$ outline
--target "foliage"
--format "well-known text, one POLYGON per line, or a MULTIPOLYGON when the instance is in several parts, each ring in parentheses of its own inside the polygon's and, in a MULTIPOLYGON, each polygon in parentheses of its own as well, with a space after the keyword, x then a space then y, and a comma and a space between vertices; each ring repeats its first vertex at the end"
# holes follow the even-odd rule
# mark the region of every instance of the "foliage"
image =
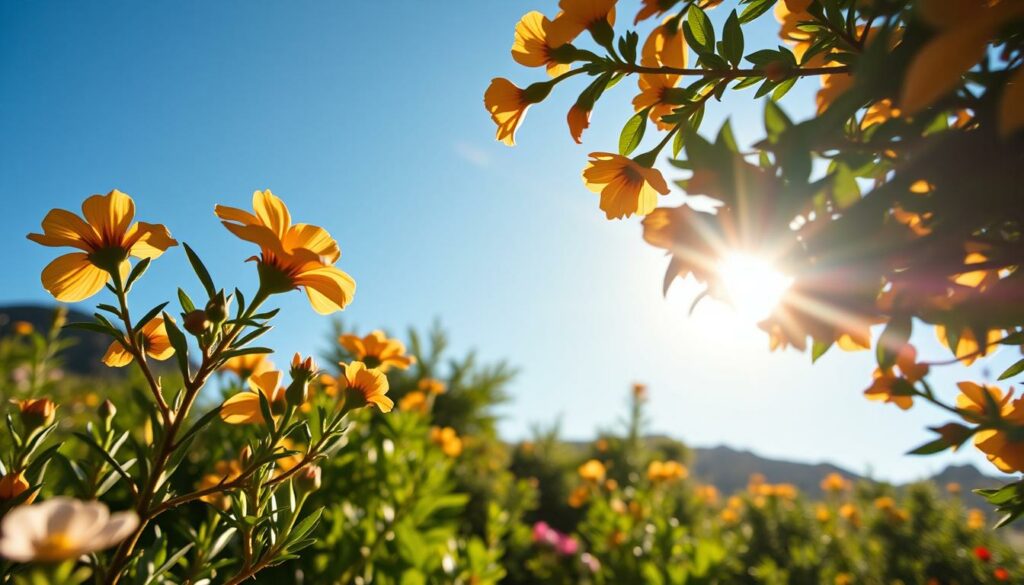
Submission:
MULTIPOLYGON (((643 215, 644 239, 670 256, 664 287, 690 275, 707 288, 702 295, 736 303, 725 269, 734 257, 754 256, 792 279, 769 314, 758 325, 768 333, 772 349, 794 347, 818 359, 835 344, 845 350, 875 350, 878 367, 866 396, 908 409, 917 401, 930 403, 955 417, 914 453, 927 454, 957 447, 971 439, 1000 471, 1024 472, 1024 403, 996 388, 964 381, 955 402, 931 387, 926 377, 931 367, 986 358, 1001 345, 1020 347, 1024 338, 1021 213, 1018 197, 1024 151, 1024 4, 1011 0, 739 0, 724 7, 722 0, 645 0, 633 25, 661 17, 644 39, 632 29, 615 36, 615 1, 562 0, 553 20, 531 11, 516 26, 512 57, 523 66, 547 66, 552 78, 520 89, 505 78, 492 80, 484 103, 498 127, 498 139, 511 145, 527 110, 569 79, 591 78, 567 116, 571 136, 579 143, 596 102, 627 76, 638 76, 633 116, 624 124, 617 153, 594 152, 582 178, 587 187, 600 194, 600 206, 609 219, 643 215), (748 146, 739 144, 728 121, 712 136, 699 133, 705 110, 728 91, 748 91, 764 101, 764 137, 748 146), (776 102, 807 77, 820 79, 815 116, 793 121, 776 102), (676 183, 688 195, 680 207, 656 207, 669 188, 655 161, 671 143, 671 166, 688 174, 676 183), (918 361, 910 334, 930 328, 954 355, 951 360, 918 361), (757 48, 745 38, 750 24, 772 11, 784 45, 757 48), (643 150, 650 124, 658 137, 651 150, 643 150)), ((1024 512, 1020 486, 986 494, 1009 522, 1024 512)), ((1007 368, 1000 380, 1020 376, 1024 361, 1007 368)))

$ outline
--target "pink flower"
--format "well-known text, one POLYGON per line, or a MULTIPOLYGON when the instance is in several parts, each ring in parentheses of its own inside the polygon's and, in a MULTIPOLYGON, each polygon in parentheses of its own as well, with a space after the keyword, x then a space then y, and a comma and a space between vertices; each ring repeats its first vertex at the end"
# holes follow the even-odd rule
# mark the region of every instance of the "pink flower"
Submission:
POLYGON ((534 542, 550 542, 550 534, 552 530, 546 522, 542 521, 538 521, 533 525, 532 536, 534 542))
POLYGON ((557 553, 567 556, 575 555, 579 549, 578 541, 572 536, 557 534, 558 539, 556 546, 557 553))

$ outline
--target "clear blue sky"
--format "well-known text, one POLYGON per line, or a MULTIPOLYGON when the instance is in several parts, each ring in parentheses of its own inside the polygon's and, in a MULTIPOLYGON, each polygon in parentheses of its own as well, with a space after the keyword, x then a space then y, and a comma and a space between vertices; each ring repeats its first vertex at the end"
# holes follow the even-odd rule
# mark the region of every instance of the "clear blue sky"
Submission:
MULTIPOLYGON (((516 67, 509 55, 515 21, 530 8, 554 15, 557 2, 468 1, 460 2, 9 2, 0 4, 0 219, 5 263, 2 302, 47 301, 38 272, 57 253, 24 239, 53 206, 76 210, 85 196, 118 188, 135 197, 141 220, 167 223, 175 237, 193 244, 220 279, 252 289, 254 268, 241 262, 254 251, 228 234, 212 216, 214 203, 248 207, 252 190, 269 188, 285 199, 297 219, 326 226, 342 246, 341 266, 358 280, 358 294, 344 318, 364 329, 422 327, 441 317, 459 352, 475 346, 485 359, 505 359, 522 368, 501 428, 510 439, 526 436, 530 422, 551 422, 561 415, 567 436, 587 437, 619 417, 630 382, 649 383, 654 427, 698 445, 727 444, 771 456, 807 461, 825 460, 892 479, 916 478, 952 461, 983 462, 971 449, 951 457, 911 458, 899 454, 930 438, 923 426, 946 421, 938 412, 920 405, 908 413, 863 399, 873 366, 871 355, 831 353, 812 368, 806 354, 768 352, 766 338, 752 326, 738 324, 723 307, 708 303, 686 318, 694 287, 678 287, 664 300, 660 292, 665 259, 641 241, 638 221, 607 222, 578 176, 591 150, 614 150, 635 84, 624 81, 600 104, 582 147, 570 141, 563 117, 574 97, 563 91, 529 113, 514 150, 493 141, 494 128, 482 106, 482 93, 492 76, 506 76, 522 84, 542 78, 543 72, 516 67)), ((268 341, 282 352, 319 350, 329 326, 298 293, 278 298, 284 311, 268 341)), ((168 300, 188 266, 179 248, 158 261, 138 290, 140 304, 168 300)), ((761 105, 751 105, 752 90, 711 109, 704 127, 714 131, 728 112, 743 141, 759 137, 761 105)), ((809 116, 814 80, 788 95, 783 106, 795 117, 809 116)), ((955 379, 983 379, 983 372, 953 369, 934 377, 948 395, 955 379)), ((772 17, 767 14, 746 46, 775 43, 772 17)), ((921 344, 926 356, 945 357, 927 334, 921 344)), ((636 7, 624 1, 619 21, 631 21, 636 7)))

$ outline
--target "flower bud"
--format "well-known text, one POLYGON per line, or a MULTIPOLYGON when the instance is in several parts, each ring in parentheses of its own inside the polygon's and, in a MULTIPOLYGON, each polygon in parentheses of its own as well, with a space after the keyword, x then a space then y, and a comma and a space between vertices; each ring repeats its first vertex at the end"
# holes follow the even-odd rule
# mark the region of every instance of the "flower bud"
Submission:
POLYGON ((15 401, 19 408, 21 421, 27 431, 29 432, 50 424, 54 421, 57 406, 48 398, 40 398, 15 401))
POLYGON ((229 302, 226 297, 223 288, 216 295, 210 298, 205 308, 205 312, 206 316, 212 324, 218 325, 223 323, 227 318, 229 310, 229 302))
POLYGON ((252 448, 247 444, 239 453, 239 462, 242 468, 248 468, 252 461, 253 456, 253 452, 252 448))
POLYGON ((287 403, 292 406, 297 407, 306 402, 308 395, 308 386, 309 382, 315 375, 317 369, 312 357, 307 357, 304 361, 299 354, 295 352, 291 365, 290 373, 292 381, 287 388, 285 394, 287 403))
MULTIPOLYGON (((0 502, 6 501, 16 498, 29 489, 30 485, 22 471, 12 472, 0 477, 0 502)), ((32 496, 24 503, 30 503, 34 496, 32 496)))
POLYGON ((781 62, 773 61, 774 62, 767 63, 764 68, 764 74, 766 79, 771 82, 776 83, 785 79, 789 72, 789 70, 787 66, 781 62))
POLYGON ((206 332, 212 324, 207 315, 206 311, 198 309, 187 313, 184 317, 184 328, 190 333, 197 336, 206 332))
POLYGON ((117 413, 117 409, 113 402, 107 399, 98 407, 97 412, 100 418, 106 425, 110 424, 117 413))
POLYGON ((321 477, 322 473, 320 467, 315 465, 307 465, 296 474, 295 479, 295 484, 296 492, 301 495, 310 493, 317 490, 321 487, 321 477))

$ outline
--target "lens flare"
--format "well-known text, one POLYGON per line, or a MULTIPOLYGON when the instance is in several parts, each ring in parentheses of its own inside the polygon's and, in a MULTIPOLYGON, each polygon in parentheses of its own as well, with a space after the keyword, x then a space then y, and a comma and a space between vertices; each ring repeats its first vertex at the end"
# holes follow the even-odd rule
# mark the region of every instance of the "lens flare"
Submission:
POLYGON ((746 320, 753 322, 761 321, 769 316, 794 280, 775 269, 769 261, 744 253, 732 253, 725 257, 718 268, 718 272, 727 301, 732 305, 739 316, 746 320))

